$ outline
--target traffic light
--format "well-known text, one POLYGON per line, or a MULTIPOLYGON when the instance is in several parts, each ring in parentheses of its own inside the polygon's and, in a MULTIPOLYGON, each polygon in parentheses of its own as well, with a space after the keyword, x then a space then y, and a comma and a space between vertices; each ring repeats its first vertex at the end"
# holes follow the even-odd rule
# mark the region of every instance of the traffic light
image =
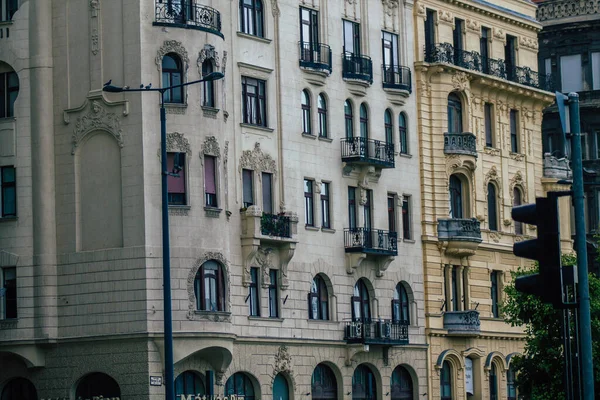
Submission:
POLYGON ((563 193, 556 193, 550 192, 546 198, 536 198, 536 203, 513 207, 512 212, 512 217, 515 221, 537 226, 537 238, 520 242, 514 244, 513 253, 517 256, 539 261, 539 273, 516 278, 515 287, 517 291, 538 296, 543 302, 552 304, 557 308, 561 308, 563 304, 563 283, 561 271, 561 259, 558 196, 563 193))

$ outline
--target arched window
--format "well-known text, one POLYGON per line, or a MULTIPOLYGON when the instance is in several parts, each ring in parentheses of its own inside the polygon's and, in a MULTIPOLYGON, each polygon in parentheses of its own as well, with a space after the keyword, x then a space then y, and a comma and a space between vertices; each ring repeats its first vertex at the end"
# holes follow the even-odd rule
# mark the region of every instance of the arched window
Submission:
POLYGON ((322 363, 317 365, 313 372, 311 384, 312 400, 332 400, 337 399, 337 383, 336 378, 331 368, 322 363))
POLYGON ((241 372, 237 372, 228 379, 225 386, 225 396, 229 396, 234 395, 239 396, 243 396, 245 400, 255 400, 255 394, 253 385, 248 375, 241 372))
POLYGON ((463 207, 463 184, 460 178, 454 174, 450 176, 449 185, 450 211, 450 218, 464 218, 463 207))
POLYGON ((497 204, 497 199, 496 188, 493 183, 489 183, 488 186, 487 200, 488 208, 488 224, 490 230, 494 231, 498 231, 497 204))
POLYGON ((392 373, 391 380, 391 400, 413 400, 413 385, 411 376, 407 369, 401 366, 397 366, 392 373))
POLYGON ((289 386, 287 381, 283 374, 279 373, 275 378, 273 382, 272 395, 274 400, 289 400, 289 386))
POLYGON ((386 142, 388 144, 393 144, 393 130, 392 119, 392 115, 391 110, 387 109, 384 114, 384 126, 386 142))
POLYGON ((462 118, 462 105, 461 101, 459 97, 456 93, 450 93, 448 97, 448 133, 463 133, 462 118))
POLYGON ((515 378, 515 372, 513 368, 511 367, 510 366, 507 372, 507 396, 508 400, 517 400, 517 394, 515 378))
POLYGON ((352 400, 373 400, 377 398, 376 387, 377 387, 375 377, 372 371, 368 366, 361 364, 355 369, 352 380, 352 400))
MULTIPOLYGON (((175 85, 179 85, 183 83, 183 67, 182 62, 179 56, 173 53, 168 53, 163 57, 162 64, 162 87, 169 87, 175 85)), ((178 87, 166 91, 164 95, 164 101, 167 103, 183 103, 183 87, 178 87)))
POLYGON ((329 320, 329 315, 328 292, 326 284, 324 280, 321 276, 317 275, 312 281, 311 290, 309 294, 309 313, 310 319, 329 320))
POLYGON ((355 321, 359 320, 366 321, 370 321, 370 302, 368 290, 362 278, 355 285, 353 294, 352 299, 352 316, 355 321))
POLYGON ((327 103, 324 95, 319 93, 318 100, 318 107, 319 129, 319 137, 326 138, 328 137, 328 132, 327 109, 327 103))
POLYGON ((352 138, 353 136, 353 112, 352 103, 348 100, 346 100, 344 105, 345 123, 345 130, 346 138, 352 138))
POLYGON ((2 400, 30 400, 30 399, 34 400, 38 399, 36 390, 34 385, 28 380, 24 378, 19 377, 11 380, 5 385, 2 391, 0 398, 2 400))
POLYGON ((489 376, 489 386, 490 400, 498 400, 498 380, 496 364, 492 362, 490 371, 489 376))
POLYGON ((409 301, 408 296, 406 289, 402 283, 398 283, 395 288, 394 295, 392 302, 393 321, 398 322, 405 322, 410 325, 409 301))
POLYGON ((301 105, 302 109, 303 125, 303 134, 312 135, 311 118, 311 111, 310 96, 307 90, 302 91, 301 105))
MULTIPOLYGON (((513 204, 514 206, 518 206, 522 205, 522 193, 520 189, 516 187, 513 190, 513 204)), ((523 233, 523 223, 521 222, 515 221, 515 234, 520 235, 524 234, 523 233)))
POLYGON ((204 263, 199 269, 195 279, 195 285, 196 305, 198 310, 207 311, 225 311, 225 286, 223 269, 220 264, 212 260, 204 263))
POLYGON ((400 149, 400 153, 404 154, 408 154, 409 152, 408 146, 407 129, 407 124, 406 117, 404 113, 400 113, 399 116, 399 135, 400 149))
POLYGON ((240 0, 240 30, 244 33, 260 37, 264 37, 263 10, 263 5, 261 0, 240 0))
MULTIPOLYGON (((215 96, 214 81, 210 80, 211 81, 204 81, 203 83, 204 93, 203 106, 208 107, 215 107, 215 96)), ((210 73, 214 72, 213 64, 212 60, 206 59, 202 65, 202 74, 204 78, 210 73)))
POLYGON ((200 376, 196 372, 188 370, 178 375, 175 381, 175 394, 177 399, 181 399, 181 395, 192 396, 192 398, 197 395, 201 396, 205 394, 205 387, 200 376))
POLYGON ((440 375, 440 388, 441 400, 452 400, 452 372, 451 367, 449 361, 444 361, 442 367, 440 375))
POLYGON ((120 397, 120 388, 116 381, 111 377, 103 373, 92 373, 84 377, 77 386, 76 391, 75 398, 91 399, 93 398, 102 396, 106 398, 120 397))
POLYGON ((18 96, 19 90, 19 81, 17 73, 5 63, 0 62, 0 118, 8 118, 14 116, 14 104, 18 96))
POLYGON ((360 137, 364 139, 368 139, 369 137, 368 124, 368 111, 366 106, 363 102, 360 107, 360 137))

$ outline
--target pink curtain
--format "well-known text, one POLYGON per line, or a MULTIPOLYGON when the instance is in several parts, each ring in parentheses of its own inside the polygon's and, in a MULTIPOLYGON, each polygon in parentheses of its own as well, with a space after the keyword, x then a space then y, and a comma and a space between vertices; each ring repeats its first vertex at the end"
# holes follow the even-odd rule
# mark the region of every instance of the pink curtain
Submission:
MULTIPOLYGON (((186 193, 185 174, 185 153, 180 153, 180 161, 182 170, 178 172, 178 177, 168 175, 168 193, 186 193)), ((175 153, 167 153, 167 170, 170 174, 173 170, 175 153)))
POLYGON ((204 164, 205 170, 205 190, 207 194, 216 194, 215 173, 215 158, 211 156, 205 156, 205 160, 204 164))

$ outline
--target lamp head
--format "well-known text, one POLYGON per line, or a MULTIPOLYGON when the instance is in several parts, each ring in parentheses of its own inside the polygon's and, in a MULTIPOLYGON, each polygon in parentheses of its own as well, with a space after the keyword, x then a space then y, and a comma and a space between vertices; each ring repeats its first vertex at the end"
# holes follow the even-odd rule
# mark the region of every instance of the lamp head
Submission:
POLYGON ((118 87, 111 85, 105 85, 102 90, 105 92, 118 93, 123 92, 123 88, 122 87, 118 87))
POLYGON ((210 81, 219 80, 223 78, 224 76, 224 74, 220 72, 211 72, 202 78, 202 81, 210 81))

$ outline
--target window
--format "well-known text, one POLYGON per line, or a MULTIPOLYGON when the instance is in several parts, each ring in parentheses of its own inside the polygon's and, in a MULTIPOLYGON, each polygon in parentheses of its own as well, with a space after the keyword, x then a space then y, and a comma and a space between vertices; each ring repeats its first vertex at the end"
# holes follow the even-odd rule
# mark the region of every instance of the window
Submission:
POLYGON ((489 183, 488 186, 487 200, 488 210, 488 226, 491 231, 498 231, 497 203, 497 198, 496 187, 493 183, 489 183))
POLYGON ((363 102, 360 107, 360 137, 366 140, 369 138, 368 121, 368 111, 366 106, 363 102))
POLYGON ((312 52, 318 51, 319 39, 319 18, 318 13, 316 10, 300 7, 300 22, 301 26, 300 33, 300 39, 302 44, 302 48, 305 53, 306 57, 303 57, 303 60, 312 60, 312 52))
POLYGON ((225 387, 225 391, 224 395, 230 397, 231 395, 235 395, 239 397, 242 397, 246 400, 255 400, 255 396, 254 389, 253 385, 248 375, 242 372, 237 372, 230 377, 227 381, 225 387))
POLYGON ((460 60, 461 53, 464 49, 463 40, 463 36, 464 20, 457 18, 454 19, 453 42, 453 47, 455 51, 454 56, 455 54, 455 62, 460 60))
POLYGON ((496 364, 492 362, 490 371, 489 376, 489 384, 490 396, 490 400, 498 400, 498 389, 497 385, 498 381, 497 370, 496 364))
POLYGON ((575 55, 561 56, 560 58, 561 80, 561 84, 562 92, 568 93, 569 92, 577 92, 583 90, 583 73, 582 68, 581 57, 580 53, 575 55))
POLYGON ((10 319, 17 318, 17 296, 16 273, 16 268, 14 267, 0 268, 0 319, 10 319))
POLYGON ((409 154, 408 142, 407 137, 407 124, 406 117, 404 113, 400 113, 399 116, 399 133, 400 149, 400 153, 403 154, 409 154))
POLYGON ((398 36, 398 35, 384 31, 382 31, 382 56, 383 58, 384 82, 390 83, 394 83, 398 80, 395 80, 396 74, 400 72, 398 67, 399 65, 398 36))
POLYGON ((355 229, 357 226, 357 218, 356 195, 356 187, 348 187, 348 204, 349 226, 350 229, 355 229))
POLYGON ((388 228, 389 232, 396 232, 396 196, 392 194, 388 194, 387 200, 388 212, 388 228))
POLYGON ((506 35, 505 56, 505 63, 508 79, 516 79, 516 68, 517 64, 516 55, 516 48, 517 38, 510 35, 506 35))
POLYGON ((387 109, 384 114, 384 127, 386 142, 388 144, 393 144, 393 130, 392 119, 392 115, 391 110, 387 109))
POLYGON ((243 208, 247 208, 254 205, 253 194, 253 170, 242 169, 243 191, 243 208))
POLYGON ((492 316, 495 318, 499 318, 499 271, 492 271, 491 276, 491 289, 492 311, 492 316))
POLYGON ((355 370, 352 379, 352 400, 370 400, 377 399, 377 385, 375 377, 372 371, 368 366, 361 364, 355 370))
POLYGON ((316 366, 312 374, 311 387, 312 400, 335 400, 338 398, 337 393, 337 381, 335 375, 330 367, 322 363, 316 366))
POLYGON ((370 322, 370 302, 368 290, 362 278, 355 285, 353 295, 351 299, 352 303, 352 317, 354 321, 359 321, 370 322))
POLYGON ((591 55, 592 74, 592 78, 593 90, 600 90, 600 52, 592 52, 591 55))
POLYGON ((484 108, 484 119, 485 127, 486 147, 494 147, 493 134, 492 128, 493 124, 492 115, 492 104, 488 103, 485 103, 484 108))
POLYGON ((17 377, 10 380, 3 385, 3 389, 0 393, 0 399, 4 400, 15 399, 38 399, 36 388, 28 379, 17 377))
POLYGON ((16 169, 12 166, 0 167, 0 186, 1 190, 0 194, 1 206, 1 217, 12 217, 16 216, 16 169))
MULTIPOLYGON (((183 84, 183 67, 182 62, 179 56, 173 53, 168 53, 163 57, 162 64, 162 88, 183 84)), ((177 87, 167 90, 164 94, 164 99, 165 103, 184 103, 183 87, 177 87)))
POLYGON ((407 369, 401 366, 397 366, 392 373, 391 380, 391 400, 413 400, 413 383, 410 374, 407 369))
POLYGON ((0 73, 0 118, 14 117, 14 104, 18 95, 19 89, 19 82, 17 73, 13 71, 9 72, 0 73))
POLYGON ((186 182, 186 158, 185 160, 186 153, 167 153, 167 171, 172 174, 167 177, 168 185, 168 205, 187 205, 186 182))
POLYGON ((269 317, 274 318, 279 318, 278 295, 277 283, 278 275, 278 270, 270 269, 269 274, 270 281, 268 286, 269 308, 269 317))
MULTIPOLYGON (((366 191, 366 200, 363 206, 364 216, 364 228, 370 230, 372 227, 372 190, 368 189, 366 191)), ((365 239, 367 242, 370 238, 369 234, 365 239)))
POLYGON ((249 287, 249 316, 260 316, 260 303, 259 288, 258 281, 259 269, 255 267, 251 267, 250 272, 251 281, 249 287))
POLYGON ((448 361, 444 361, 442 365, 440 376, 440 388, 441 400, 452 400, 452 372, 450 364, 448 361))
POLYGON ((330 183, 323 181, 321 189, 321 202, 322 216, 321 227, 327 229, 331 229, 330 203, 330 183))
POLYGON ((326 284, 324 280, 321 276, 317 275, 312 281, 311 290, 309 294, 309 318, 317 320, 329 320, 329 313, 328 292, 326 284))
POLYGON ((18 9, 18 0, 3 0, 1 1, 0 2, 0 21, 11 21, 14 14, 18 9))
POLYGON ((344 53, 347 53, 355 55, 361 55, 360 36, 360 24, 347 20, 343 20, 344 42, 344 53))
MULTIPOLYGON (((75 394, 75 398, 90 399, 97 396, 100 392, 106 398, 120 398, 121 395, 118 383, 110 376, 99 372, 95 372, 87 375, 81 380, 77 386, 75 394)), ((34 399, 38 397, 30 397, 34 399)))
POLYGON ((544 71, 546 75, 548 75, 552 74, 552 60, 551 58, 548 58, 544 59, 544 71))
POLYGON ((511 109, 510 112, 510 126, 511 148, 512 153, 518 153, 520 150, 518 132, 518 111, 511 109))
MULTIPOLYGON (((518 188, 516 186, 513 190, 513 206, 518 206, 522 205, 522 197, 521 190, 518 188)), ((521 222, 515 221, 515 234, 520 235, 524 234, 523 233, 523 223, 521 222)))
POLYGON ((243 123, 267 127, 266 114, 266 104, 265 81, 246 77, 242 77, 242 83, 243 123))
POLYGON ((208 207, 218 207, 217 195, 216 186, 216 158, 213 156, 205 156, 204 159, 205 188, 205 205, 208 207))
POLYGON ((411 200, 410 196, 404 195, 402 203, 402 211, 403 233, 403 238, 406 240, 412 240, 411 221, 411 203, 410 205, 411 200))
POLYGON ((394 322, 404 322, 410 325, 409 304, 408 295, 406 290, 402 283, 398 283, 396 286, 392 302, 392 318, 394 322))
POLYGON ((241 32, 260 37, 264 37, 263 11, 262 0, 240 0, 240 28, 241 32))
POLYGON ((225 311, 225 287, 224 282, 223 269, 221 265, 211 260, 204 263, 200 268, 196 276, 195 283, 195 292, 198 310, 207 311, 225 311))
POLYGON ((193 371, 188 370, 178 375, 175 381, 175 392, 176 398, 180 399, 182 394, 186 398, 191 395, 193 399, 197 395, 201 396, 205 394, 205 388, 203 383, 199 375, 193 371))
POLYGON ((302 109, 303 127, 303 134, 312 135, 311 118, 311 114, 310 95, 306 89, 302 91, 301 105, 302 109))
POLYGON ((461 179, 456 175, 451 175, 449 183, 450 212, 450 218, 463 218, 463 185, 461 179))
POLYGON ((489 45, 490 29, 486 27, 482 27, 480 41, 480 53, 482 61, 482 72, 488 74, 489 72, 489 45))
POLYGON ((508 400, 517 400, 517 394, 515 378, 515 372, 511 365, 507 372, 507 394, 508 400))
POLYGON ((459 283, 458 284, 459 272, 459 267, 453 266, 451 270, 451 301, 452 311, 459 311, 459 307, 460 301, 458 293, 459 283))
POLYGON ((431 55, 435 46, 435 30, 437 23, 436 12, 427 8, 426 13, 426 18, 424 26, 425 32, 425 42, 426 56, 431 55))
POLYGON ((353 136, 353 112, 352 103, 348 100, 346 100, 344 105, 345 123, 345 130, 346 138, 352 138, 353 136))
POLYGON ((314 226, 313 191, 313 181, 308 179, 304 179, 304 187, 305 209, 305 222, 306 226, 314 226))
POLYGON ((262 185, 262 189, 263 213, 273 214, 273 207, 272 184, 272 174, 263 172, 261 175, 262 185))
POLYGON ((459 97, 456 93, 451 93, 448 97, 448 133, 463 133, 462 120, 462 105, 461 101, 459 97))
POLYGON ((324 95, 320 94, 318 97, 318 111, 319 133, 319 137, 324 138, 328 138, 328 132, 327 109, 327 102, 324 95))
MULTIPOLYGON (((204 93, 203 106, 208 107, 215 107, 215 91, 214 86, 215 82, 211 80, 212 81, 204 81, 203 84, 204 93)), ((202 76, 205 77, 210 74, 214 72, 213 64, 212 60, 208 59, 203 62, 202 67, 202 76)))

